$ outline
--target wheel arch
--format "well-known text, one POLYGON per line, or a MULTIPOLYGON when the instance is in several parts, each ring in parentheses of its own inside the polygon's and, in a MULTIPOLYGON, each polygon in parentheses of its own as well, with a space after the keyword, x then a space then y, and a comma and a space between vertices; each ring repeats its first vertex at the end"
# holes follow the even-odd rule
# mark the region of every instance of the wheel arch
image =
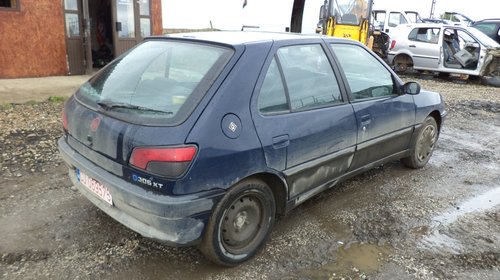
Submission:
POLYGON ((257 173, 245 178, 241 181, 249 179, 257 179, 261 180, 267 184, 273 193, 276 205, 276 215, 283 216, 286 212, 286 208, 288 197, 288 188, 285 180, 278 175, 270 172, 260 172, 262 173, 257 173))
POLYGON ((428 115, 434 118, 436 122, 438 127, 438 131, 440 132, 441 131, 442 123, 442 118, 440 112, 437 110, 435 110, 433 111, 428 115))
POLYGON ((413 65, 413 60, 411 56, 411 55, 408 54, 403 52, 396 55, 393 60, 393 65, 395 65, 398 63, 406 63, 409 65, 413 65))

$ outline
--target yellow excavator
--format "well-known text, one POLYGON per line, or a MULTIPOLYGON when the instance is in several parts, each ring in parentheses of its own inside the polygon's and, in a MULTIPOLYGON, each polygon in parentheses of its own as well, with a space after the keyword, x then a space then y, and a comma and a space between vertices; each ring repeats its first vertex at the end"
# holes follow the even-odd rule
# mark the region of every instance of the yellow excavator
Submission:
MULTIPOLYGON (((320 8, 319 20, 316 31, 319 33, 330 36, 353 39, 366 45, 384 59, 387 54, 388 35, 383 32, 373 30, 373 28, 370 28, 373 3, 373 0, 324 0, 324 4, 320 8)), ((293 0, 293 5, 290 26, 288 30, 292 32, 301 33, 303 14, 306 0, 293 0)), ((247 5, 247 0, 244 0, 243 8, 247 5)))
POLYGON ((325 0, 323 5, 320 9, 320 14, 317 32, 330 36, 353 39, 360 42, 372 48, 373 38, 370 41, 370 24, 373 0, 325 0))

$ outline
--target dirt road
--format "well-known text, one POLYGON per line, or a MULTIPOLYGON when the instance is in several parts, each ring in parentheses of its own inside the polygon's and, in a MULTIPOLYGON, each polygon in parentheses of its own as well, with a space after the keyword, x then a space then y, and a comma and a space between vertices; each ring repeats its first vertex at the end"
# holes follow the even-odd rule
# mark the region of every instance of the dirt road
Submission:
POLYGON ((306 202, 278 221, 267 247, 253 260, 238 267, 229 269, 211 265, 195 248, 172 248, 141 237, 108 217, 73 189, 57 152, 55 141, 62 133, 59 119, 62 104, 55 102, 7 106, 0 109, 0 237, 0 279, 152 279, 458 279, 500 279, 500 90, 482 86, 420 80, 424 88, 440 92, 445 96, 450 113, 433 156, 427 166, 420 170, 410 170, 395 162, 382 166, 341 184, 306 202))

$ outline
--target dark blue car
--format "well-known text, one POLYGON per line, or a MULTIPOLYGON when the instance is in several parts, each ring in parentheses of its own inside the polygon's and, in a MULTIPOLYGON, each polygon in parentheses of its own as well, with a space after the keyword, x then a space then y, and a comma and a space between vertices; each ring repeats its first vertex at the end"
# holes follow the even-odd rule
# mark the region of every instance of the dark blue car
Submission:
POLYGON ((197 245, 210 260, 223 265, 236 265, 254 256, 265 244, 277 215, 282 215, 307 199, 341 181, 386 162, 401 159, 404 164, 412 168, 420 168, 429 161, 446 114, 442 97, 437 93, 422 91, 417 83, 404 83, 375 54, 357 42, 327 37, 248 32, 209 32, 150 38, 105 67, 80 88, 65 104, 63 119, 65 134, 59 141, 60 153, 67 164, 72 182, 90 201, 119 222, 144 236, 174 245, 197 245))

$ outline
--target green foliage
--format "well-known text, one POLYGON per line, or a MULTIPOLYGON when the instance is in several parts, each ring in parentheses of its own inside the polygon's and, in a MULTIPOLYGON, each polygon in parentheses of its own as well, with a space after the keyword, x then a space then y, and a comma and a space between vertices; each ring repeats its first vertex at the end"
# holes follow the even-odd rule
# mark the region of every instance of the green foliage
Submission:
POLYGON ((0 109, 5 110, 7 110, 13 108, 13 104, 11 103, 3 103, 5 104, 0 104, 0 109))
POLYGON ((48 99, 49 102, 58 103, 64 102, 66 99, 66 97, 58 96, 50 96, 48 99))

